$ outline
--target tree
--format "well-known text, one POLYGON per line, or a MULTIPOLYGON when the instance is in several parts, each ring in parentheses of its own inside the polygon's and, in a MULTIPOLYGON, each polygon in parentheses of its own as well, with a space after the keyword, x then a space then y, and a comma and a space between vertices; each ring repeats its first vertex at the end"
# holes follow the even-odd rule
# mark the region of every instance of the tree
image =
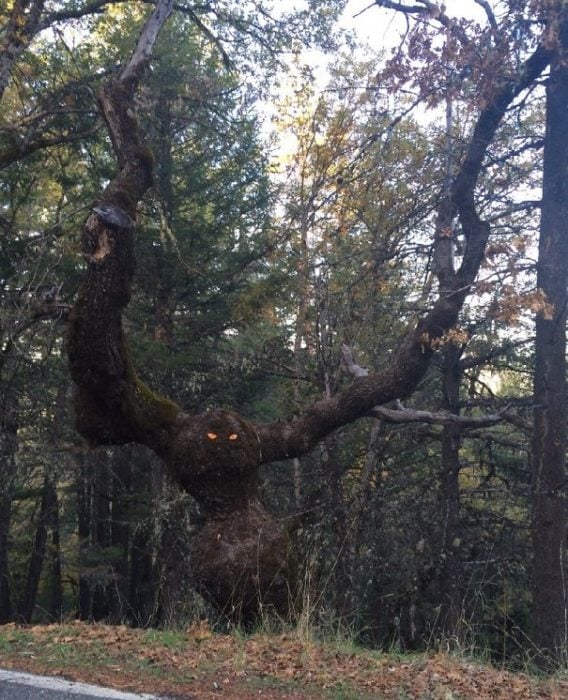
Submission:
POLYGON ((103 445, 135 441, 147 445, 163 458, 173 478, 199 501, 207 520, 192 545, 195 572, 204 590, 223 608, 250 619, 268 602, 281 611, 287 610, 287 537, 258 499, 258 465, 304 454, 333 430, 368 414, 375 406, 408 396, 424 374, 436 346, 454 324, 479 270, 491 227, 477 213, 474 194, 486 152, 511 102, 540 75, 550 61, 551 51, 540 44, 512 77, 508 71, 494 78, 493 92, 477 118, 468 147, 444 204, 448 221, 458 214, 466 244, 461 264, 455 269, 451 249, 453 245, 445 227, 439 230, 435 246, 436 268, 441 287, 440 295, 426 314, 408 329, 388 369, 356 378, 348 388, 318 402, 296 419, 253 425, 235 412, 219 409, 191 416, 170 400, 154 393, 139 379, 134 369, 121 321, 122 311, 130 299, 130 284, 134 270, 133 247, 137 204, 152 182, 153 159, 147 145, 143 143, 132 108, 133 99, 158 30, 171 8, 161 2, 146 25, 132 58, 118 78, 106 83, 99 92, 99 103, 118 161, 118 173, 103 193, 86 222, 83 240, 88 272, 69 322, 69 361, 76 388, 77 429, 92 442, 103 445))
MULTIPOLYGON (((281 226, 290 234, 289 271, 287 275, 284 314, 295 315, 292 339, 293 361, 288 361, 288 371, 296 380, 282 388, 290 393, 281 410, 298 415, 319 397, 331 398, 351 380, 342 360, 341 343, 356 343, 359 356, 377 368, 388 364, 388 352, 417 306, 413 277, 421 277, 427 257, 418 241, 433 208, 438 184, 432 173, 436 161, 425 133, 413 121, 393 112, 387 96, 373 84, 381 64, 378 57, 359 62, 346 55, 333 64, 333 74, 322 95, 315 95, 310 71, 303 71, 280 111, 283 116, 279 128, 295 148, 282 154, 283 185, 281 226)), ((309 612, 356 626, 362 607, 358 596, 368 579, 367 562, 361 542, 367 535, 380 440, 376 428, 368 438, 365 423, 328 435, 313 452, 293 461, 294 509, 297 513, 294 546, 302 566, 306 568, 300 579, 311 583, 302 595, 311 601, 309 612), (369 454, 363 467, 361 454, 368 444, 369 454), (367 485, 358 492, 357 479, 363 478, 367 485)), ((282 499, 272 498, 275 507, 282 513, 282 499)))
POLYGON ((568 273, 568 238, 566 227, 568 212, 568 182, 566 166, 568 157, 568 132, 566 125, 568 110, 568 5, 562 2, 548 4, 546 15, 551 45, 555 51, 546 92, 546 131, 543 168, 542 216, 540 228, 537 284, 553 307, 552 313, 541 310, 536 319, 534 390, 535 409, 532 452, 533 466, 533 581, 534 637, 539 653, 539 661, 544 666, 555 666, 566 659, 568 640, 567 540, 568 516, 566 493, 567 408, 566 403, 566 317, 568 273))
MULTIPOLYGON (((490 3, 478 3, 486 13, 495 45, 486 57, 490 60, 500 55, 503 60, 511 61, 512 53, 524 50, 523 42, 536 40, 531 31, 525 32, 528 16, 543 33, 538 38, 544 51, 549 53, 550 73, 546 90, 546 132, 544 138, 542 213, 540 228, 537 291, 542 303, 536 303, 536 348, 534 378, 534 425, 532 447, 533 630, 542 665, 557 664, 565 654, 567 637, 566 620, 566 539, 567 517, 564 492, 566 476, 566 408, 565 404, 566 360, 565 318, 567 266, 565 232, 566 209, 565 168, 568 140, 565 124, 567 111, 566 40, 567 32, 566 3, 553 1, 529 3, 528 7, 513 2, 501 3, 504 13, 499 23, 490 3)), ((460 23, 445 14, 444 9, 426 0, 414 5, 402 5, 385 0, 377 0, 377 5, 416 15, 429 13, 446 33, 453 32, 463 48, 467 47, 466 23, 460 23)), ((425 51, 432 50, 426 40, 413 36, 413 41, 425 51)), ((483 80, 493 80, 494 72, 486 65, 483 80)), ((448 225, 452 217, 443 217, 448 225)))
MULTIPOLYGON (((83 614, 156 621, 155 595, 169 620, 186 588, 177 584, 191 548, 203 590, 232 616, 250 620, 269 602, 286 613, 292 585, 286 533, 258 497, 258 467, 286 455, 296 456, 296 504, 325 503, 325 516, 308 524, 327 546, 320 565, 332 574, 333 594, 325 606, 343 615, 367 605, 383 638, 391 615, 391 638, 414 644, 441 601, 449 612, 445 633, 451 636, 459 617, 463 583, 491 550, 487 531, 503 524, 504 539, 490 566, 497 574, 506 546, 526 547, 519 525, 524 474, 515 440, 503 429, 484 430, 503 416, 484 421, 468 411, 495 405, 475 362, 495 362, 504 324, 516 314, 529 276, 514 267, 528 239, 525 212, 539 203, 516 202, 511 174, 530 187, 539 178, 533 155, 542 147, 539 84, 556 52, 555 29, 535 4, 500 3, 498 17, 485 2, 486 26, 451 18, 431 1, 413 3, 378 2, 415 18, 408 34, 410 53, 401 48, 382 75, 337 70, 337 100, 322 97, 306 128, 301 178, 279 230, 270 229, 270 200, 253 121, 234 107, 237 79, 218 75, 222 63, 247 62, 256 49, 266 58, 273 40, 268 15, 228 10, 230 3, 189 7, 179 5, 153 71, 120 78, 116 67, 155 3, 73 2, 59 4, 13 3, 0 16, 14 29, 26 25, 27 43, 19 54, 3 34, 2 75, 19 66, 2 94, 7 116, 0 125, 0 162, 5 174, 2 196, 2 394, 3 519, 0 525, 0 598, 6 618, 13 611, 12 597, 29 619, 35 595, 44 608, 46 577, 38 578, 48 531, 59 534, 48 501, 63 497, 68 471, 34 466, 29 490, 16 488, 45 441, 33 424, 54 415, 46 404, 38 411, 21 389, 32 378, 42 334, 28 344, 42 291, 72 297, 79 267, 69 254, 68 237, 96 198, 85 232, 88 273, 70 322, 70 362, 76 383, 79 428, 95 445, 140 441, 161 456, 177 483, 200 502, 206 525, 193 543, 187 496, 168 495, 159 463, 138 452, 97 450, 76 473, 83 567, 79 590, 83 614), (416 104, 453 104, 463 123, 445 138, 433 127, 419 136, 403 117, 388 123, 391 97, 379 109, 369 94, 411 86, 416 104), (62 26, 77 15, 94 31, 70 54, 62 26), (376 405, 409 394, 419 385, 415 400, 433 412, 376 405), (340 350, 342 341, 356 342, 364 363, 381 371, 364 372, 340 350), (93 96, 102 80, 101 107, 119 164, 116 171, 93 96), (520 509, 487 485, 512 479, 520 509), (466 333, 446 331, 459 315, 473 336, 459 361, 466 333), (25 559, 5 547, 11 525, 12 542, 26 540, 25 559), (399 174, 409 168, 416 180, 401 194, 399 174), (441 292, 436 297, 428 267, 431 251, 441 292), (258 423, 221 409, 199 413, 212 405, 230 405, 258 423), (188 25, 201 31, 197 41, 179 42, 188 25), (129 290, 136 244, 140 282, 129 290), (8 595, 9 572, 26 599, 8 595), (439 206, 433 249, 429 246, 436 198, 439 206), (418 269, 426 280, 420 295, 411 274, 418 269), (295 419, 262 424, 288 409, 295 419), (416 421, 434 422, 439 428, 395 426, 416 421), (487 478, 472 476, 471 463, 485 466, 487 478), (344 425, 373 415, 371 435, 366 420, 344 429, 344 425), (27 525, 35 514, 36 549, 27 525), (427 195, 415 201, 427 171, 427 195), (202 99, 221 92, 210 111, 202 99), (384 565, 407 561, 404 573, 384 565), (131 229, 135 217, 144 222, 143 232, 131 229), (271 365, 286 376, 266 378, 271 365), (287 291, 276 299, 278 278, 287 291), (445 381, 445 401, 435 400, 445 381), (161 574, 171 579, 157 592, 161 574), (187 412, 163 397, 174 396, 187 412), (155 188, 144 193, 153 173, 155 188), (482 282, 472 287, 479 266, 482 282)), ((273 511, 281 513, 295 499, 291 480, 283 497, 270 494, 273 511)), ((550 314, 544 295, 532 289, 534 308, 550 314)), ((552 490, 535 487, 535 515, 552 490)), ((46 400, 53 396, 56 377, 50 377, 46 400)), ((60 313, 65 305, 60 297, 50 310, 60 313)))
MULTIPOLYGON (((145 203, 156 219, 164 256, 157 263, 156 342, 166 339, 167 313, 184 318, 188 337, 202 336, 201 347, 190 346, 191 365, 177 375, 174 390, 183 385, 184 400, 208 403, 227 384, 221 375, 201 392, 199 374, 213 368, 234 375, 235 367, 222 358, 233 350, 229 332, 246 325, 242 317, 258 310, 267 281, 262 258, 271 248, 266 225, 267 193, 263 154, 259 153, 256 126, 250 115, 250 101, 237 117, 237 101, 245 102, 234 74, 218 79, 222 62, 226 70, 237 58, 249 62, 262 59, 263 70, 272 75, 280 52, 289 47, 302 26, 302 40, 329 46, 333 36, 327 31, 342 3, 313 2, 308 10, 283 14, 269 2, 245 8, 238 2, 188 8, 179 4, 176 43, 189 26, 194 38, 195 67, 187 60, 181 72, 179 62, 174 67, 185 86, 152 103, 154 93, 140 96, 149 100, 146 126, 157 144, 160 161, 155 197, 145 203), (176 298, 167 298, 168 271, 177 271, 179 277, 194 278, 176 298), (173 187, 168 181, 168 159, 161 150, 185 150, 185 161, 178 157, 173 187), (188 258, 186 230, 189 221, 194 231, 189 266, 180 273, 170 262, 188 258), (174 192, 177 220, 169 219, 168 185, 174 192), (205 92, 224 103, 208 110, 203 107, 205 92), (176 133, 156 134, 152 127, 168 129, 168 115, 176 133), (207 263, 211 272, 206 277, 201 270, 207 263), (216 237, 216 251, 211 251, 211 237, 216 237), (186 167, 195 179, 185 178, 186 167), (179 201, 191 204, 185 211, 179 201)), ((3 113, 0 124, 0 165, 6 174, 2 191, 2 285, 2 351, 13 352, 14 327, 5 321, 17 305, 27 310, 17 324, 32 333, 28 313, 37 314, 36 297, 55 289, 54 315, 65 315, 60 280, 66 279, 63 294, 72 295, 77 267, 67 245, 75 216, 94 198, 93 190, 110 177, 110 160, 93 97, 99 80, 115 72, 115 63, 136 34, 147 11, 155 4, 106 0, 50 4, 37 0, 11 3, 0 10, 3 113), (39 269, 39 253, 51 248, 55 256, 39 269), (66 30, 77 21, 81 30, 77 35, 66 30), (49 222, 38 232, 40 222, 49 222), (30 257, 19 256, 23 249, 30 257)), ((29 439, 6 403, 5 442, 12 454, 29 439)), ((9 528, 9 500, 12 491, 9 458, 2 463, 8 505, 3 511, 2 533, 9 528)), ((137 530, 139 561, 153 552, 142 552, 145 537, 137 530)), ((91 482, 77 469, 80 493, 91 482)), ((157 247, 148 235, 145 253, 154 256, 157 247)), ((3 376, 8 387, 12 365, 6 361, 3 376)), ((233 384, 235 396, 241 401, 243 381, 233 384)), ((7 559, 7 537, 2 539, 2 563, 7 559)), ((159 363, 154 362, 148 374, 155 380, 159 363)), ((153 79, 163 91, 163 71, 153 79)), ((2 568, 3 593, 10 577, 2 568)), ((36 361, 37 347, 28 349, 36 361)), ((111 489, 113 501, 117 501, 117 489, 111 489)))

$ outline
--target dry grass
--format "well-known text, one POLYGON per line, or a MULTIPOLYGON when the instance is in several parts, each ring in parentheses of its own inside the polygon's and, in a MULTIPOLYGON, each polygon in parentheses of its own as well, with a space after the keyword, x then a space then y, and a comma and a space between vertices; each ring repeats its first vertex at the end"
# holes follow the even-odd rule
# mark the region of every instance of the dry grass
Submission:
POLYGON ((213 634, 205 624, 195 626, 183 632, 137 630, 125 627, 78 623, 21 627, 12 624, 0 627, 0 666, 61 676, 71 679, 101 684, 124 690, 151 692, 177 698, 286 698, 321 698, 362 700, 366 698, 429 698, 443 700, 533 698, 568 698, 568 681, 560 679, 542 679, 500 670, 441 654, 423 654, 406 657, 367 651, 347 646, 319 643, 294 633, 276 635, 258 634, 249 636, 213 634))

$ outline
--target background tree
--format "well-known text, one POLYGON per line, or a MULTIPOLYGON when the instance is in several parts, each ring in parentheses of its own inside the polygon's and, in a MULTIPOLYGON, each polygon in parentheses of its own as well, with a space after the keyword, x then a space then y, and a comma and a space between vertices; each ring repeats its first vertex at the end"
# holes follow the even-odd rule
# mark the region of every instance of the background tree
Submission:
POLYGON ((568 279, 568 242, 566 232, 567 199, 566 182, 566 157, 568 153, 568 133, 566 129, 566 116, 568 112, 568 69, 566 63, 568 47, 568 8, 565 3, 550 3, 546 9, 545 18, 549 41, 554 53, 546 95, 546 132, 543 167, 543 183, 537 284, 553 308, 553 312, 540 311, 536 318, 534 391, 535 405, 533 443, 533 593, 535 642, 541 653, 541 664, 554 666, 566 658, 568 631, 566 624, 567 596, 566 534, 568 525, 565 493, 566 489, 566 452, 567 444, 566 421, 566 290, 568 279))
MULTIPOLYGON (((502 59, 507 51, 509 62, 513 53, 505 46, 513 47, 517 55, 539 39, 545 51, 549 51, 552 60, 551 77, 546 100, 547 128, 545 136, 544 181, 539 260, 538 293, 544 294, 537 318, 537 349, 535 372, 535 400, 539 399, 536 411, 533 450, 533 519, 534 633, 539 648, 549 650, 558 657, 558 650, 565 648, 566 633, 563 624, 565 604, 563 551, 566 525, 566 515, 556 496, 557 485, 564 482, 566 441, 562 409, 554 410, 556 386, 561 393, 565 382, 564 349, 565 319, 556 316, 565 305, 564 298, 549 281, 547 274, 553 266, 541 261, 552 248, 548 237, 561 235, 559 225, 552 223, 563 218, 560 191, 562 179, 549 149, 555 138, 554 154, 563 153, 563 128, 554 126, 555 119, 564 119, 566 106, 562 93, 563 78, 558 71, 557 62, 562 63, 563 41, 564 3, 534 3, 524 9, 515 3, 500 3, 503 14, 499 22, 489 3, 483 5, 491 28, 486 40, 488 46, 494 45, 489 54, 502 59), (527 11, 535 19, 533 26, 542 32, 540 37, 531 30, 523 32, 527 11), (557 349, 558 365, 552 358, 556 355, 551 350, 553 343, 557 349), (551 418, 552 412, 560 418, 557 427, 551 418), (553 451, 545 456, 547 450, 553 451)), ((467 25, 449 18, 442 9, 436 8, 435 19, 446 32, 452 31, 460 47, 458 52, 467 50, 469 40, 465 30, 467 25)), ((411 14, 428 13, 434 6, 426 1, 415 6, 397 6, 393 3, 379 0, 377 4, 411 14)), ((432 53, 432 45, 423 37, 413 36, 411 40, 424 51, 432 53)), ((560 266, 554 273, 559 285, 566 275, 560 266)), ((554 259, 557 265, 563 265, 561 253, 554 259)), ((563 246, 557 239, 554 249, 561 252, 563 246)), ((484 70, 486 82, 492 71, 484 70)))

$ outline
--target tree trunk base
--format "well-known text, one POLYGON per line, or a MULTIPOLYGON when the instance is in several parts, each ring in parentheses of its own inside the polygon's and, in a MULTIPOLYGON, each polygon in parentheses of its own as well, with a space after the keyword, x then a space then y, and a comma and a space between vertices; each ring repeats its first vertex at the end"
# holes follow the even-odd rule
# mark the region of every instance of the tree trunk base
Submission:
POLYGON ((194 572, 202 593, 211 600, 233 621, 250 626, 267 614, 287 618, 291 607, 292 593, 289 581, 290 570, 288 537, 277 521, 268 513, 257 499, 253 499, 247 505, 235 510, 210 516, 204 527, 196 536, 191 549, 194 572))

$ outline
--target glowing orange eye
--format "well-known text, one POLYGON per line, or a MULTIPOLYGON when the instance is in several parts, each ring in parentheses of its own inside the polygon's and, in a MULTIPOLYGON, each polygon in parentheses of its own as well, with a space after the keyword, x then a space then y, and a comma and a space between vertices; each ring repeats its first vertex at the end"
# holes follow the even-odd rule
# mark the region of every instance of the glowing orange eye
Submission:
POLYGON ((233 441, 237 439, 238 439, 238 434, 234 433, 233 433, 229 435, 229 440, 233 441))
POLYGON ((213 441, 217 439, 218 437, 218 435, 212 432, 208 432, 207 435, 208 438, 213 441))

